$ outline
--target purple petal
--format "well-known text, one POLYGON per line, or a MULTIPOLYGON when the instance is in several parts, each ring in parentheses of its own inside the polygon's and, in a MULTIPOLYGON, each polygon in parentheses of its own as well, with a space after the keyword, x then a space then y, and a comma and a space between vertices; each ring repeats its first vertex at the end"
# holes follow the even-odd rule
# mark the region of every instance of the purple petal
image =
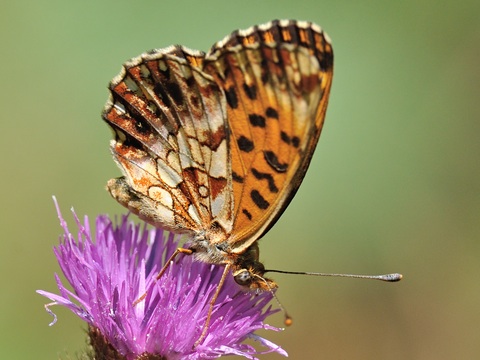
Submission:
POLYGON ((223 267, 194 261, 193 257, 180 255, 157 282, 156 274, 179 245, 180 237, 156 228, 149 228, 144 225, 136 225, 125 216, 116 225, 106 216, 97 216, 95 235, 91 233, 87 217, 81 222, 73 212, 78 231, 76 238, 71 234, 61 214, 56 200, 54 200, 64 234, 59 245, 54 250, 61 269, 74 291, 69 291, 56 276, 60 296, 40 290, 36 292, 54 301, 46 306, 47 311, 56 318, 49 308, 53 305, 65 306, 100 332, 117 351, 129 360, 145 353, 162 355, 169 359, 214 359, 226 354, 236 354, 253 360, 259 352, 251 346, 242 343, 248 338, 256 339, 268 352, 276 352, 287 357, 286 352, 278 346, 253 333, 259 329, 280 330, 263 323, 266 317, 277 311, 266 308, 273 295, 269 292, 255 294, 242 291, 229 274, 215 304, 207 335, 201 344, 192 349, 200 335, 206 320, 210 300, 216 289, 223 272, 223 267), (146 298, 134 307, 134 303, 143 293, 147 293, 146 298))

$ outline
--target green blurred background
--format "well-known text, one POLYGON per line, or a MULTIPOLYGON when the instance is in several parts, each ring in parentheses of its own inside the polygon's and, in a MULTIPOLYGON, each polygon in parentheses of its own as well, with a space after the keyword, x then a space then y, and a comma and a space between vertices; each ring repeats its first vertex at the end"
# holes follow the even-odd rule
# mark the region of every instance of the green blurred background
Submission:
MULTIPOLYGON (((0 341, 2 359, 55 359, 68 353, 73 359, 85 346, 84 324, 69 312, 57 306, 58 324, 49 328, 50 316, 42 309, 46 299, 36 294, 35 289, 56 290, 53 273, 59 270, 52 251, 61 231, 50 196, 56 195, 73 231, 69 208, 73 206, 79 215, 118 214, 124 211, 104 190, 107 179, 120 175, 107 150, 111 134, 99 115, 107 96, 106 86, 124 61, 147 50, 177 43, 203 51, 232 31, 277 18, 306 19, 320 24, 332 37, 335 54, 335 75, 326 125, 306 179, 286 213, 261 242, 262 258, 268 267, 292 270, 363 273, 403 272, 405 279, 396 285, 371 281, 275 275, 280 287, 278 296, 294 318, 294 325, 282 332, 262 334, 283 346, 294 359, 474 359, 480 355, 479 209, 480 91, 480 1, 321 1, 317 0, 167 1, 2 1, 0 16, 0 75, 2 200, 0 270, 2 281, 0 341)), ((282 315, 271 317, 269 323, 282 327, 282 315)), ((263 359, 280 359, 279 355, 265 355, 263 359)))

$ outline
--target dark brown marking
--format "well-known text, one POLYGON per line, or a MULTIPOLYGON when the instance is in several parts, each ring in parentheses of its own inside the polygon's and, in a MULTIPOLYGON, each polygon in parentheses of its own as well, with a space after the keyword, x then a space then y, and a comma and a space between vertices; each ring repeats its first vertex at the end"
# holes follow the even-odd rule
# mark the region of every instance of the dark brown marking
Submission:
POLYGON ((177 83, 173 82, 168 82, 166 88, 171 97, 177 105, 181 105, 183 101, 183 95, 179 85, 177 83))
POLYGON ((270 118, 278 119, 279 117, 278 113, 274 108, 270 107, 269 106, 266 110, 266 116, 270 118))
POLYGON ((237 143, 241 151, 248 152, 252 151, 254 148, 254 142, 242 135, 237 139, 237 143))
POLYGON ((242 209, 242 213, 246 215, 246 217, 250 220, 252 220, 252 215, 248 210, 244 209, 242 209))
POLYGON ((193 87, 196 83, 194 76, 193 75, 187 78, 186 79, 186 85, 189 87, 193 87))
POLYGON ((207 131, 203 132, 202 134, 203 134, 202 138, 206 138, 208 140, 201 142, 201 145, 205 145, 209 147, 211 150, 216 151, 221 144, 223 140, 227 138, 227 135, 225 131, 225 127, 223 124, 222 126, 218 128, 215 132, 207 131))
POLYGON ((227 184, 227 180, 224 178, 219 178, 209 177, 210 189, 212 199, 216 199, 219 193, 223 191, 227 184))
POLYGON ((272 151, 264 151, 264 157, 267 162, 271 167, 271 168, 277 172, 281 173, 285 172, 288 168, 288 164, 286 163, 280 163, 276 154, 272 151))
POLYGON ((295 136, 293 138, 292 136, 291 142, 292 140, 292 145, 296 148, 298 148, 300 143, 300 141, 299 137, 295 136))
POLYGON ((309 93, 315 91, 319 86, 319 81, 320 81, 317 74, 313 74, 315 75, 303 75, 301 78, 301 84, 302 88, 305 93, 309 93))
POLYGON ((333 55, 332 51, 330 47, 330 44, 326 43, 325 44, 326 48, 324 53, 320 60, 320 65, 321 69, 326 70, 326 71, 331 69, 333 66, 333 55))
POLYGON ((159 83, 155 83, 154 87, 154 91, 166 107, 170 107, 171 106, 171 102, 163 86, 163 84, 159 83))
POLYGON ((215 94, 215 95, 220 92, 219 88, 216 84, 210 83, 205 86, 203 86, 199 88, 202 96, 209 98, 213 95, 211 94, 215 94))
MULTIPOLYGON (((171 75, 170 73, 170 69, 167 65, 164 69, 158 65, 158 61, 155 65, 155 70, 158 70, 160 74, 162 74, 165 78, 169 79, 171 75)), ((155 53, 155 51, 152 52, 155 53)), ((142 73, 141 71, 140 73, 142 73)))
POLYGON ((139 138, 141 139, 145 138, 143 136, 147 136, 153 133, 153 129, 146 119, 139 113, 134 109, 132 108, 128 109, 130 107, 129 104, 127 106, 129 116, 130 114, 131 122, 127 122, 128 127, 131 127, 131 125, 134 125, 134 128, 137 133, 143 135, 139 138))
POLYGON ((281 131, 281 140, 285 142, 286 144, 290 144, 291 142, 291 140, 287 133, 286 133, 283 131, 281 131))
POLYGON ((264 199, 260 192, 254 189, 250 192, 251 198, 257 207, 263 210, 267 209, 269 206, 270 205, 268 201, 264 199))
POLYGON ((249 116, 249 120, 252 126, 264 128, 266 124, 266 121, 264 117, 260 115, 254 114, 250 114, 249 116))
MULTIPOLYGON (((197 168, 191 167, 187 167, 182 170, 183 180, 178 186, 183 193, 187 194, 191 192, 191 188, 197 186, 205 186, 203 185, 197 185, 202 183, 200 181, 201 175, 205 173, 197 168)), ((224 189, 227 185, 227 181, 225 178, 221 177, 216 178, 208 175, 209 188, 212 199, 216 199, 218 196, 224 189)))
POLYGON ((267 83, 269 79, 269 75, 268 64, 266 58, 262 58, 261 63, 261 80, 263 84, 267 83))
POLYGON ((256 179, 261 180, 267 180, 269 188, 269 190, 273 193, 277 193, 279 190, 275 184, 274 179, 272 175, 268 173, 263 173, 259 171, 254 168, 251 169, 251 170, 256 179))
POLYGON ((226 99, 228 104, 231 108, 236 109, 238 106, 238 100, 234 85, 233 87, 232 85, 231 87, 225 90, 226 99))
POLYGON ((198 96, 194 95, 191 95, 190 97, 190 101, 194 108, 198 109, 200 104, 200 102, 198 96))
POLYGON ((219 78, 223 81, 225 81, 225 79, 229 77, 231 72, 231 68, 228 66, 224 68, 223 75, 219 78))
POLYGON ((245 83, 243 85, 243 88, 246 94, 249 99, 254 100, 257 98, 257 93, 255 85, 249 85, 245 83))
POLYGON ((232 172, 232 180, 238 182, 238 183, 242 183, 244 182, 244 178, 233 171, 232 172))
POLYGON ((136 120, 135 121, 135 128, 139 133, 144 134, 149 133, 148 128, 144 121, 139 119, 138 119, 136 120))
POLYGON ((269 81, 270 73, 266 71, 264 72, 262 72, 261 76, 261 80, 264 85, 269 81))
POLYGON ((117 128, 116 131, 116 140, 118 144, 116 147, 121 146, 122 150, 127 151, 131 148, 135 151, 139 149, 144 150, 144 145, 138 140, 129 134, 122 130, 117 128), (120 139, 119 134, 117 134, 117 131, 123 134, 125 138, 126 139, 123 139, 123 135, 120 139))

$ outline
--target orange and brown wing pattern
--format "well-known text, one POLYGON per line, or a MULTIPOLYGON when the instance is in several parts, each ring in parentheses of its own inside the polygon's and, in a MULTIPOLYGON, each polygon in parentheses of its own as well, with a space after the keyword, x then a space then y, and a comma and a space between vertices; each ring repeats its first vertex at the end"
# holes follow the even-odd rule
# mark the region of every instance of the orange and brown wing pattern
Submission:
POLYGON ((114 131, 115 138, 111 143, 112 155, 125 176, 110 180, 107 186, 114 198, 142 218, 155 225, 178 231, 200 232, 214 223, 226 233, 231 231, 233 220, 233 195, 231 186, 229 165, 228 130, 226 126, 226 103, 223 91, 214 81, 201 70, 204 53, 192 51, 182 47, 172 47, 150 52, 132 60, 125 65, 120 75, 115 78, 110 85, 111 96, 102 116, 114 131))
POLYGON ((275 21, 270 23, 243 31, 237 31, 214 46, 206 56, 204 68, 224 90, 227 102, 227 116, 230 133, 230 143, 234 206, 234 223, 229 241, 234 252, 241 253, 271 227, 289 204, 303 179, 322 129, 333 73, 333 53, 328 38, 318 26, 307 22, 275 21))
POLYGON ((327 37, 318 26, 307 22, 276 21, 234 33, 212 47, 208 54, 176 46, 147 53, 126 63, 121 73, 110 84, 111 95, 102 116, 115 132, 115 138, 111 143, 112 154, 125 176, 110 180, 107 186, 114 198, 146 221, 176 231, 184 231, 199 234, 212 244, 228 241, 233 252, 241 253, 273 225, 293 197, 305 174, 322 128, 333 74, 333 52, 327 37))

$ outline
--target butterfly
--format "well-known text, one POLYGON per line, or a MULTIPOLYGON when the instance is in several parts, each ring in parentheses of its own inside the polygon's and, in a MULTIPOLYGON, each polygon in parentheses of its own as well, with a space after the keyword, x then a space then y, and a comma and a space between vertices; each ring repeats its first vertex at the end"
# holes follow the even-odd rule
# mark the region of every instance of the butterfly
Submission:
POLYGON ((274 290, 277 286, 274 281, 264 277, 265 268, 259 260, 258 240, 274 225, 296 193, 306 173, 323 126, 333 75, 333 51, 329 38, 318 25, 309 22, 286 20, 277 20, 235 32, 216 43, 207 53, 180 46, 173 46, 145 53, 125 63, 121 73, 109 84, 110 96, 102 116, 115 133, 110 149, 124 176, 108 181, 107 189, 118 202, 149 223, 175 232, 188 234, 190 239, 188 248, 178 250, 204 262, 225 265, 224 274, 219 288, 231 270, 236 283, 252 290, 274 290))

